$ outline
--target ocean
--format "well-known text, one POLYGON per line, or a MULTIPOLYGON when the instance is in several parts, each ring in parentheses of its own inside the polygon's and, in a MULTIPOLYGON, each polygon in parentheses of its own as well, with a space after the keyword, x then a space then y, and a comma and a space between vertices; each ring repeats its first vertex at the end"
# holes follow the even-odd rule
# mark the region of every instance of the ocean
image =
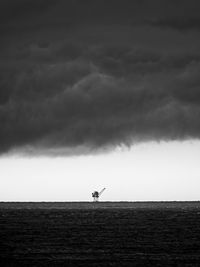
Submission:
POLYGON ((200 266, 200 202, 101 202, 97 203, 87 202, 71 202, 49 203, 45 202, 37 203, 11 203, 2 202, 0 205, 0 266, 116 266, 200 266))

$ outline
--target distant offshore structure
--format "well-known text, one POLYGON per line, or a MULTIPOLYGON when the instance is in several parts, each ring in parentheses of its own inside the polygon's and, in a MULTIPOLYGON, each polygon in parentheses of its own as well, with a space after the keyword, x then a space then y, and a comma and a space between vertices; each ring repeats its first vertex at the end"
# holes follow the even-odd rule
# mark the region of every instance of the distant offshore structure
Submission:
POLYGON ((99 200, 99 198, 106 188, 103 188, 100 192, 96 191, 95 190, 92 194, 93 200, 94 202, 98 202, 99 200))

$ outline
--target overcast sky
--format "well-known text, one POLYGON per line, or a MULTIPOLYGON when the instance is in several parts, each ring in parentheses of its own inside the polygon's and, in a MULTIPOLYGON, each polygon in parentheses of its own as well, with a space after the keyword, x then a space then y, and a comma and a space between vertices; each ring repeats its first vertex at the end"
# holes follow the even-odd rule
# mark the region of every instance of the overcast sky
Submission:
POLYGON ((110 194, 104 192, 105 197, 111 200, 168 199, 199 199, 196 189, 199 184, 200 172, 198 166, 198 153, 200 133, 200 18, 200 3, 196 0, 84 0, 0 0, 0 7, 0 166, 0 186, 3 190, 3 200, 23 199, 48 200, 60 199, 65 200, 87 200, 86 192, 90 185, 99 189, 107 184, 111 189, 110 194), (61 191, 43 190, 50 185, 57 184, 61 191), (38 192, 31 183, 39 183, 42 189, 38 192), (173 185, 178 187, 177 193, 170 192, 173 185), (159 160, 162 156, 167 161, 159 166, 159 160), (15 187, 10 192, 11 184, 17 184, 20 191, 15 187), (52 172, 49 166, 55 166, 56 173, 52 172), (61 189, 67 187, 65 198, 61 189), (180 170, 173 167, 176 161, 176 166, 182 166, 180 170), (80 198, 76 195, 75 182, 80 198), (124 191, 114 190, 118 186, 124 191), (143 167, 133 168, 143 163, 143 167), (99 182, 93 184, 92 179, 99 182), (164 183, 165 190, 161 191, 164 183), (147 169, 151 161, 151 168, 147 169), (80 167, 81 173, 76 171, 80 167), (97 179, 101 172, 101 179, 97 179), (183 156, 179 157, 184 150, 183 156))

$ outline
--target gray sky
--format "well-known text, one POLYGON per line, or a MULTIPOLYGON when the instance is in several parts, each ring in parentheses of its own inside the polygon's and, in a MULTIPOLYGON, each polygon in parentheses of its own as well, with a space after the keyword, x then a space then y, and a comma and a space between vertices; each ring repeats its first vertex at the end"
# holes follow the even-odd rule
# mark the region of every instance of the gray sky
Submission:
POLYGON ((147 201, 152 200, 199 200, 200 158, 200 141, 195 141, 179 142, 176 141, 172 142, 164 142, 158 143, 152 142, 136 145, 127 150, 126 148, 118 147, 110 153, 104 154, 82 156, 58 157, 19 157, 14 156, 4 157, 0 160, 0 199, 5 201, 92 201, 92 197, 91 193, 95 190, 100 190, 104 187, 107 187, 101 198, 102 201, 139 201, 143 200, 147 201))
MULTIPOLYGON (((44 162, 44 158, 54 162, 63 162, 63 168, 56 173, 61 176, 68 161, 73 158, 77 162, 71 170, 77 165, 82 157, 88 163, 94 159, 101 165, 101 161, 114 157, 116 149, 123 159, 118 164, 122 168, 125 154, 120 150, 144 145, 152 147, 152 156, 148 154, 150 158, 156 160, 153 155, 154 148, 158 146, 162 155, 166 146, 174 147, 173 153, 185 147, 195 149, 200 136, 200 80, 199 76, 200 64, 200 6, 199 1, 159 0, 129 0, 111 0, 107 1, 93 0, 55 0, 1 0, 0 5, 0 32, 2 41, 0 47, 0 145, 1 163, 9 168, 13 164, 13 157, 20 155, 26 163, 28 156, 33 165, 29 170, 33 171, 35 162, 44 162)), ((17 169, 15 180, 19 187, 26 168, 17 169)), ((116 164, 110 164, 114 171, 113 176, 109 176, 110 181, 118 183, 121 176, 115 180, 116 164)), ((85 184, 89 185, 89 166, 83 170, 85 184)), ((7 181, 8 169, 0 169, 1 180, 7 181)), ((135 172, 131 161, 129 171, 135 177, 140 177, 139 169, 135 172)), ((148 181, 154 181, 155 168, 151 168, 148 181)), ((68 174, 67 181, 68 187, 74 183, 68 174)), ((137 161, 137 153, 126 152, 137 161)), ((146 191, 137 198, 146 199, 146 191)), ((166 168, 160 178, 158 183, 164 179, 166 168)), ((40 168, 36 170, 35 176, 40 177, 40 168)), ((152 198, 165 198, 161 195, 152 195, 152 198)), ((166 189, 169 195, 165 197, 176 198, 166 189)), ((176 172, 171 171, 170 175, 177 177, 176 172)), ((41 179, 41 183, 45 186, 48 182, 41 179)), ((21 187, 23 195, 28 189, 21 187)), ((192 198, 191 194, 185 194, 185 198, 192 198)), ((170 163, 171 154, 167 152, 168 159, 170 163)), ((127 190, 120 198, 126 198, 127 190)), ((200 176, 197 170, 193 177, 200 176)), ((51 173, 45 173, 46 180, 51 173)), ((181 162, 182 158, 176 162, 178 166, 181 162)), ((41 198, 46 196, 42 190, 41 198)), ((152 192, 156 193, 154 184, 152 192)), ((30 183, 32 178, 26 177, 30 183)), ((97 175, 94 169, 93 176, 97 175)), ((8 185, 5 183, 5 192, 8 185)), ((69 198, 75 197, 74 193, 69 198)), ((144 162, 146 156, 144 151, 144 162)))

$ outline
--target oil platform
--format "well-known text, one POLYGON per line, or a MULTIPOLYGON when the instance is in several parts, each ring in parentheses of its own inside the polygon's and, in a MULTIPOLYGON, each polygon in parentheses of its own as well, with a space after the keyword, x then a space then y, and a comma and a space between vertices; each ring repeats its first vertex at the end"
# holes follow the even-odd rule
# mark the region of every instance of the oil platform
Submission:
POLYGON ((94 202, 98 202, 99 200, 99 198, 102 194, 106 188, 103 188, 100 192, 96 191, 95 190, 92 194, 93 200, 94 202))

